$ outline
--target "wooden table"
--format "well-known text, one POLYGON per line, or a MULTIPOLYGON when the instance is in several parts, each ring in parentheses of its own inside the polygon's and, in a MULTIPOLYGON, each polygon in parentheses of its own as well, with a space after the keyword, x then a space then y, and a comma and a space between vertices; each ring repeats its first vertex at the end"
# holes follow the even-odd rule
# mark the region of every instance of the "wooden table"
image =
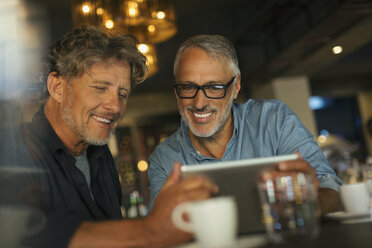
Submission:
MULTIPOLYGON (((293 243, 277 244, 272 244, 267 241, 265 233, 259 233, 241 236, 240 237, 235 247, 242 248, 283 248, 281 247, 290 248, 372 248, 372 222, 367 222, 350 224, 346 224, 336 221, 328 221, 322 221, 321 226, 321 232, 319 237, 315 239, 297 241, 293 243)), ((178 248, 202 248, 195 242, 191 242, 177 247, 178 248)))
POLYGON ((319 238, 315 239, 292 243, 278 245, 270 244, 268 243, 259 247, 286 247, 290 248, 299 247, 334 248, 350 248, 372 248, 372 222, 368 222, 349 224, 344 224, 340 222, 330 221, 321 223, 321 232, 319 238))

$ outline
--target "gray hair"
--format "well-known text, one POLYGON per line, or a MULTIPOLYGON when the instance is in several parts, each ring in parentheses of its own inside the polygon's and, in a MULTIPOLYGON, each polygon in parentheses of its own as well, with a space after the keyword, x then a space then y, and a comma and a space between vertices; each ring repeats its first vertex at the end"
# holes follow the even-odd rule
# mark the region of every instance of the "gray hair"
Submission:
MULTIPOLYGON (((118 36, 109 35, 98 29, 93 27, 82 27, 74 30, 66 34, 51 47, 48 55, 45 74, 47 75, 52 72, 56 72, 59 75, 68 80, 75 77, 79 77, 96 63, 103 63, 113 59, 120 61, 125 61, 129 63, 131 70, 131 89, 144 80, 147 72, 146 57, 140 53, 136 46, 138 41, 132 35, 116 35, 118 36)), ((48 94, 46 89, 46 94, 48 94)))
POLYGON ((181 56, 187 49, 192 48, 199 48, 205 51, 209 55, 219 61, 222 59, 227 59, 229 63, 231 69, 235 75, 240 75, 240 71, 236 54, 235 50, 232 43, 225 37, 220 35, 207 35, 203 34, 201 35, 193 36, 182 43, 176 54, 173 71, 175 77, 176 77, 178 70, 179 61, 181 56))

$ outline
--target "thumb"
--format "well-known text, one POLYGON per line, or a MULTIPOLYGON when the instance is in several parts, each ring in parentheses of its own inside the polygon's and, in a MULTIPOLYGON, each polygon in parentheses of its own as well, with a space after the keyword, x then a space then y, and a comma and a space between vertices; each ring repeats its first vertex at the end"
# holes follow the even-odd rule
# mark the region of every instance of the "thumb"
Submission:
POLYGON ((180 181, 181 173, 181 163, 177 161, 176 161, 173 166, 173 170, 172 171, 168 177, 168 178, 164 184, 163 187, 163 189, 165 189, 174 185, 180 181))
POLYGON ((302 159, 302 156, 300 152, 297 151, 293 153, 298 155, 298 159, 302 159))

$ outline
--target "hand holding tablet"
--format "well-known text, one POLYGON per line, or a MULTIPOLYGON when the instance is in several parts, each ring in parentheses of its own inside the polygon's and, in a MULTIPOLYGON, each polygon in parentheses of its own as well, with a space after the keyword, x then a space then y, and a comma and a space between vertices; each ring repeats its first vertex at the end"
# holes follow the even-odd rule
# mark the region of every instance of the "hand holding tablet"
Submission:
POLYGON ((184 165, 181 168, 182 178, 188 178, 194 176, 201 176, 206 177, 215 182, 219 188, 219 195, 224 196, 231 196, 235 197, 238 206, 239 226, 239 233, 241 234, 265 230, 265 229, 261 221, 261 215, 260 202, 258 196, 257 183, 260 173, 266 169, 275 169, 278 163, 284 161, 291 161, 299 158, 298 154, 287 155, 243 160, 231 161, 226 161, 206 164, 184 165))

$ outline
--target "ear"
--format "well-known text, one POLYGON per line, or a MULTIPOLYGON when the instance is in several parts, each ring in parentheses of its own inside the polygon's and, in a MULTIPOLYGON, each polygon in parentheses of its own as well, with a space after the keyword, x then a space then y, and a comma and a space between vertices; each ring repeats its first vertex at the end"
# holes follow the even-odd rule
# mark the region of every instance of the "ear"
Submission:
POLYGON ((238 94, 241 88, 241 75, 239 74, 236 79, 234 94, 234 98, 235 100, 238 96, 238 94))
POLYGON ((54 99, 56 102, 61 103, 63 95, 64 88, 64 84, 67 83, 64 79, 55 72, 51 72, 48 76, 47 83, 48 91, 50 95, 50 97, 54 99))

